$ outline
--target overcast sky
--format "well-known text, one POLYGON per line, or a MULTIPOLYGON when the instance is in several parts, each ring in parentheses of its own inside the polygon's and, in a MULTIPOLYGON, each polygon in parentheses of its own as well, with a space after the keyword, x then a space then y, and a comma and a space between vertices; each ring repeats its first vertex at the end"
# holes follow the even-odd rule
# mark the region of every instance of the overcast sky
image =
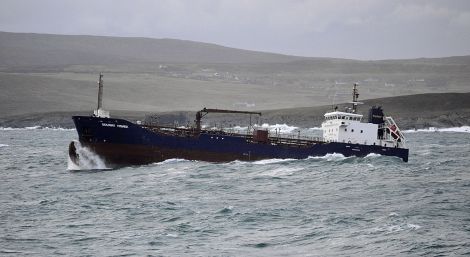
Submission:
POLYGON ((239 48, 304 56, 364 59, 389 59, 427 57, 437 57, 459 55, 470 55, 470 0, 425 0, 419 1, 401 0, 260 0, 88 0, 0 0, 0 30, 12 32, 28 32, 62 34, 77 34, 163 38, 174 38, 213 43, 239 48))

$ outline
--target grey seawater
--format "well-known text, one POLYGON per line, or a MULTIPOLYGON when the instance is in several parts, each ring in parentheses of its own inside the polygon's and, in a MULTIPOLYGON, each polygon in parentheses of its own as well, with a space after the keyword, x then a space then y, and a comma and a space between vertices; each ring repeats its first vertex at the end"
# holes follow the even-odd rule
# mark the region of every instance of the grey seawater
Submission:
POLYGON ((46 129, 14 130, 2 129, 0 135, 0 256, 41 256, 64 255, 70 256, 149 255, 182 256, 186 255, 275 256, 402 255, 470 255, 470 133, 419 132, 407 134, 411 153, 409 164, 396 158, 373 156, 362 158, 347 158, 337 155, 301 160, 269 160, 254 162, 235 162, 220 164, 181 160, 171 160, 156 164, 111 170, 95 170, 73 171, 67 170, 67 147, 69 142, 77 137, 75 131, 46 129))

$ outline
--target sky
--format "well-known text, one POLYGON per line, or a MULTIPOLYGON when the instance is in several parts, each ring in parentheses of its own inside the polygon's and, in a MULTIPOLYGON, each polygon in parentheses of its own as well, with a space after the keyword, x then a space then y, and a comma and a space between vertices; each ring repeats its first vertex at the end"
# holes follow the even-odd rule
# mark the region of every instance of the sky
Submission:
POLYGON ((237 48, 302 56, 347 58, 364 60, 397 59, 470 55, 470 0, 285 0, 74 0, 0 0, 0 31, 80 35, 98 35, 132 37, 171 38, 212 43, 237 48))

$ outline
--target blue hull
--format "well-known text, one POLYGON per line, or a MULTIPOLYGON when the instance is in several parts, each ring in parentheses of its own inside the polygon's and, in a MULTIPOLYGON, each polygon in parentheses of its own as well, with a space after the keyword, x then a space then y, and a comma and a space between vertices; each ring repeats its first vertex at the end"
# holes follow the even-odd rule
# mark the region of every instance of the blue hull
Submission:
MULTIPOLYGON (((130 165, 137 165, 161 161, 173 158, 178 158, 216 162, 223 162, 237 160, 255 160, 275 158, 285 158, 302 159, 312 156, 322 156, 333 153, 339 153, 345 156, 354 156, 363 157, 371 153, 398 157, 407 163, 409 149, 332 142, 330 143, 315 141, 305 141, 301 144, 289 143, 277 144, 273 142, 264 143, 258 142, 253 142, 252 138, 241 135, 235 135, 219 132, 202 131, 196 134, 186 134, 172 135, 153 131, 143 126, 121 119, 80 116, 74 116, 73 119, 79 136, 79 140, 82 145, 88 147, 103 158, 108 166, 114 167, 130 165)), ((73 160, 79 158, 72 143, 69 153, 73 160)))

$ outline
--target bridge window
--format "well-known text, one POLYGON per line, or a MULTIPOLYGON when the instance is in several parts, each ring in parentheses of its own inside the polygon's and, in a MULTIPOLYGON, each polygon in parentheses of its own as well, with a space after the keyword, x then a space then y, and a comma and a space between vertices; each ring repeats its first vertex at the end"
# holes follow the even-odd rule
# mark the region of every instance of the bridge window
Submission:
POLYGON ((346 133, 347 132, 347 128, 345 128, 346 133))

